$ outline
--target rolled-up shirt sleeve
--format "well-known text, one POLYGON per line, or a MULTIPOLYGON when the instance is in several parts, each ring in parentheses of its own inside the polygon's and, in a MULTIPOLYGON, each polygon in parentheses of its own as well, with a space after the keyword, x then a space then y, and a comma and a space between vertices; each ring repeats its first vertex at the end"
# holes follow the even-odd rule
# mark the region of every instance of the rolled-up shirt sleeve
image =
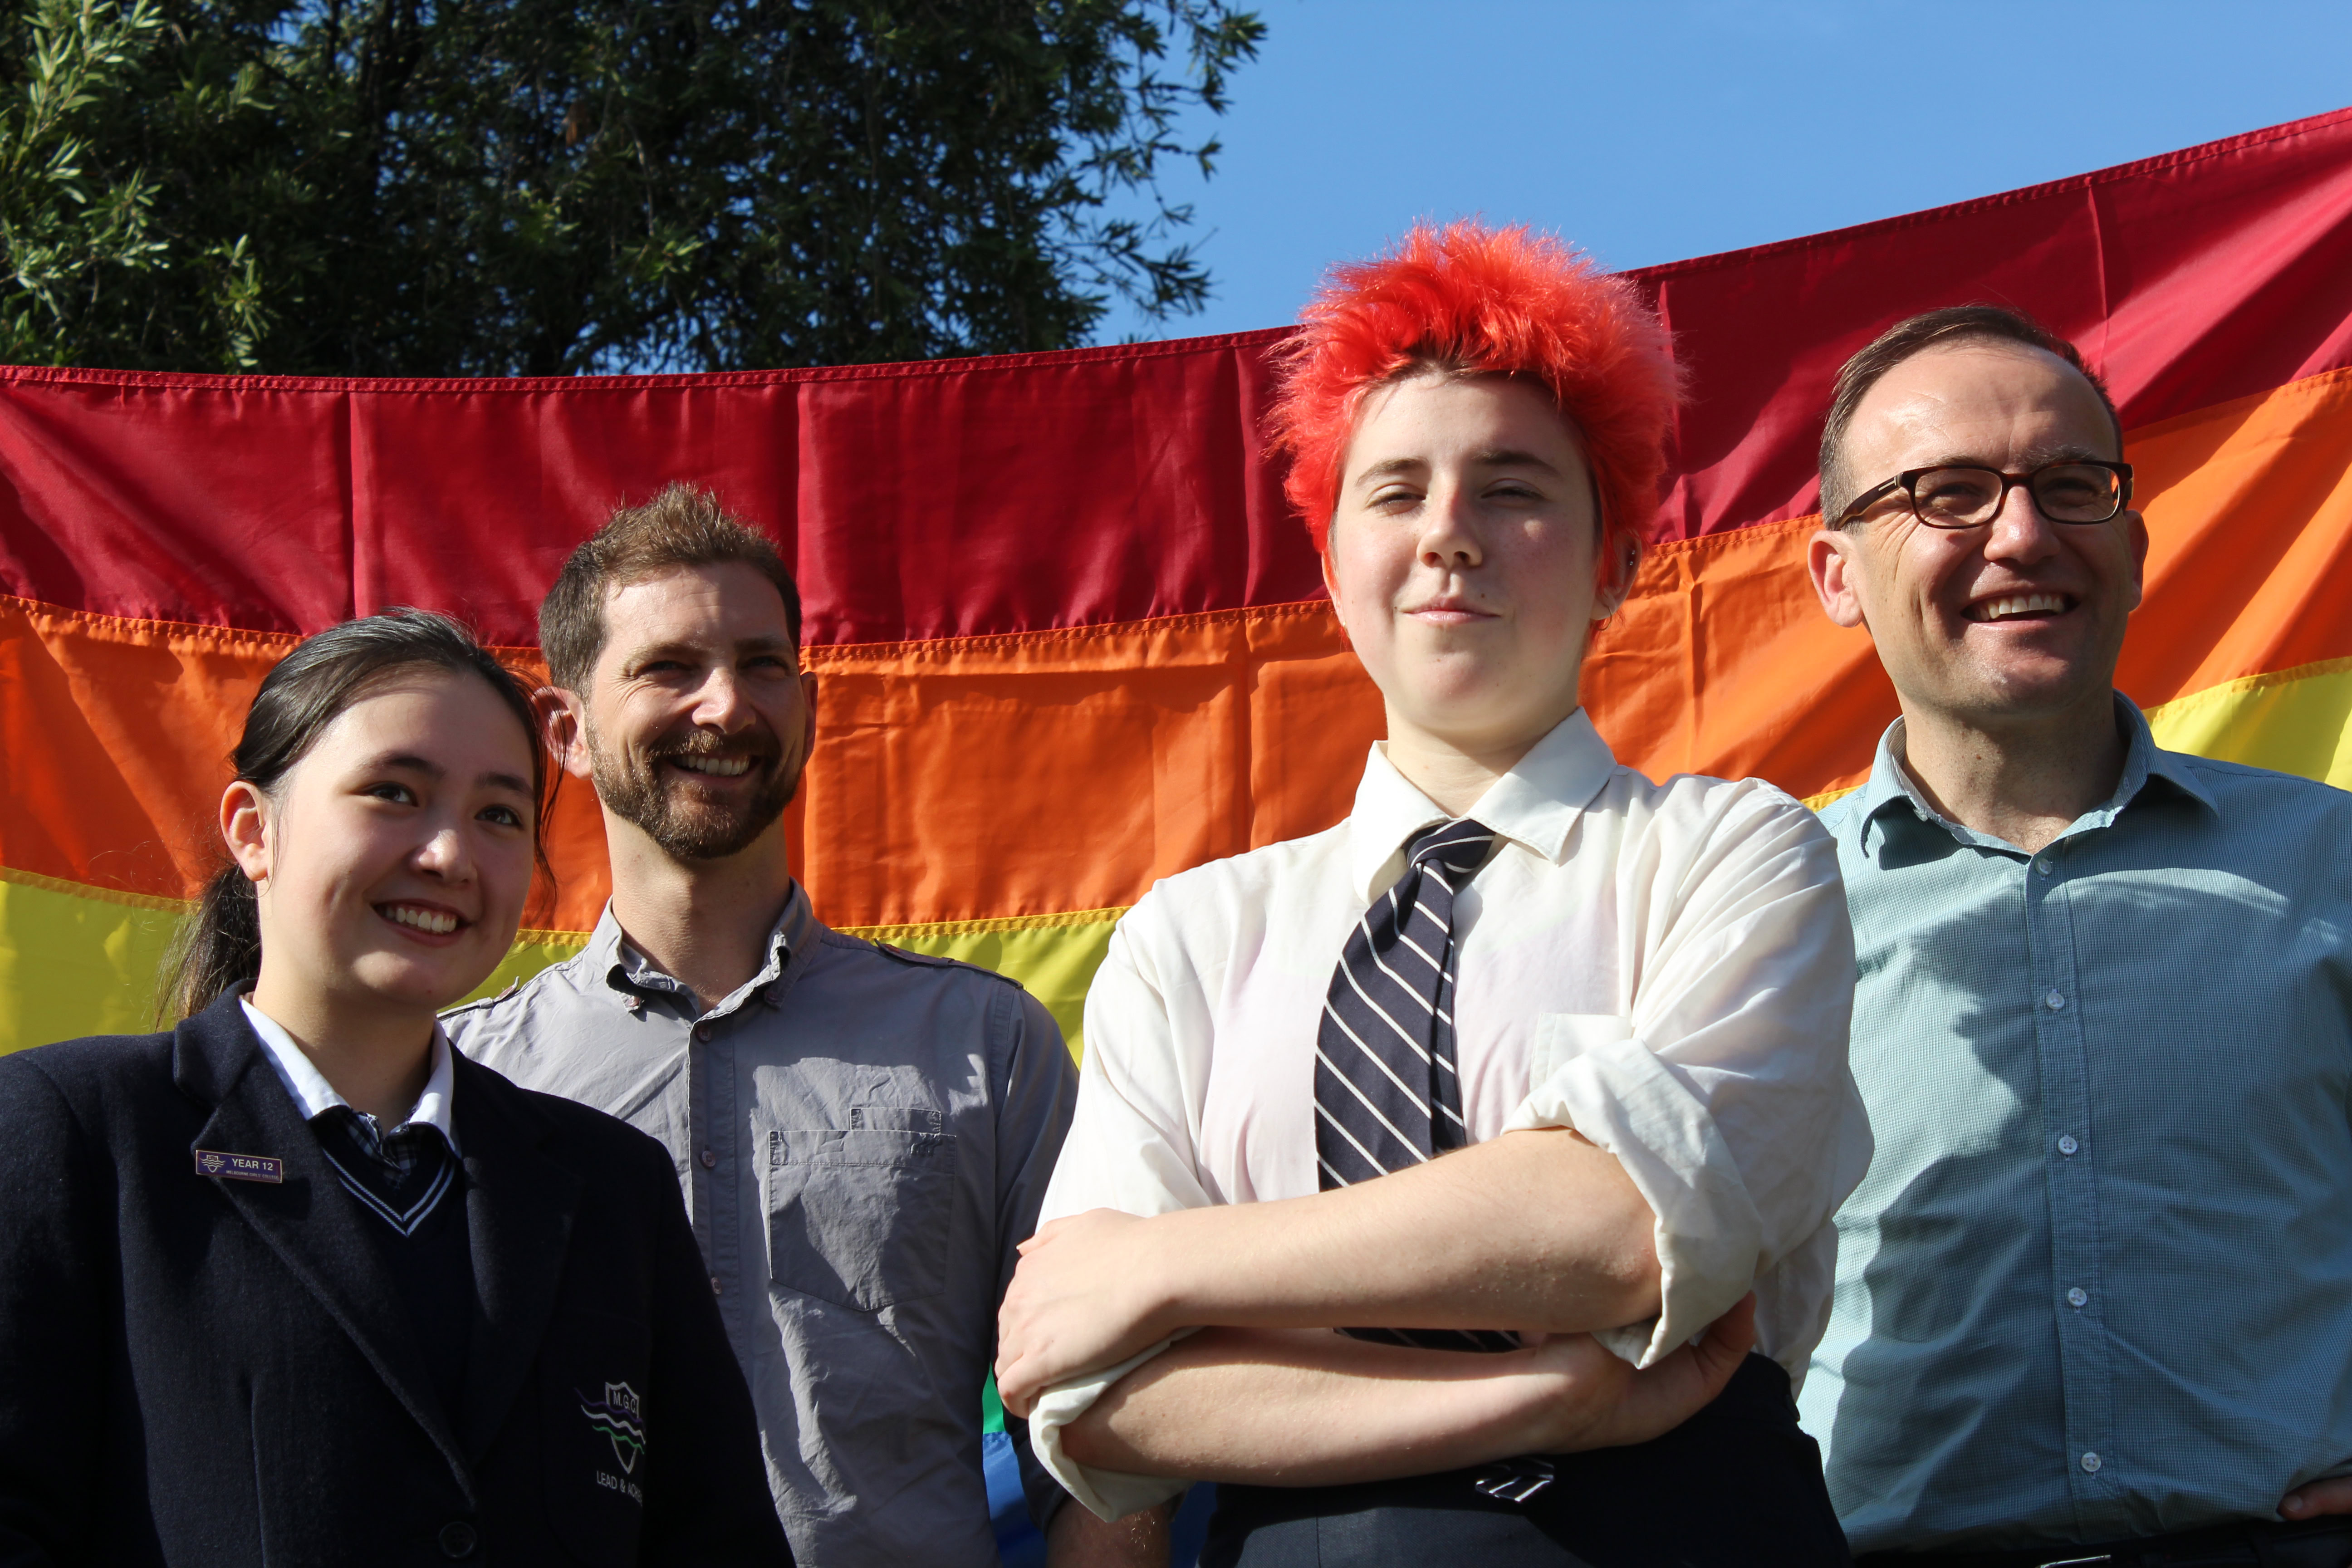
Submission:
MULTIPOLYGON (((1206 1066, 1181 1051, 1182 1037, 1206 1041, 1206 1019, 1196 983, 1166 992, 1129 931, 1131 922, 1151 921, 1156 911, 1147 900, 1121 921, 1088 992, 1085 1016, 1085 1050, 1076 1114, 1045 1196, 1041 1223, 1101 1207, 1145 1216, 1213 1204, 1195 1170, 1195 1129, 1185 1088, 1188 1075, 1206 1066), (1189 1014, 1202 1014, 1190 1031, 1181 1027, 1189 1014)), ((1168 1348, 1164 1341, 1121 1363, 1065 1381, 1043 1394, 1029 1417, 1033 1452, 1073 1498, 1106 1521, 1150 1507, 1182 1493, 1187 1482, 1098 1469, 1076 1464, 1063 1449, 1060 1432, 1127 1373, 1168 1348)))
MULTIPOLYGON (((1651 852, 1621 856, 1620 877, 1643 876, 1645 885, 1620 887, 1621 904, 1639 928, 1626 930, 1621 1015, 1552 1015, 1538 1020, 1534 1086, 1507 1127, 1570 1127, 1616 1155, 1654 1211, 1663 1305, 1657 1319, 1600 1335, 1621 1358, 1646 1366, 1697 1335, 1748 1292, 1758 1277, 1803 1250, 1833 1247, 1832 1215, 1868 1166, 1870 1133, 1846 1058, 1855 973, 1853 942, 1832 839, 1806 808, 1768 786, 1751 784, 1728 792, 1718 819, 1701 832, 1657 835, 1651 852)), ((1759 1321, 1759 1340, 1769 1353, 1802 1360, 1821 1324, 1759 1321)))

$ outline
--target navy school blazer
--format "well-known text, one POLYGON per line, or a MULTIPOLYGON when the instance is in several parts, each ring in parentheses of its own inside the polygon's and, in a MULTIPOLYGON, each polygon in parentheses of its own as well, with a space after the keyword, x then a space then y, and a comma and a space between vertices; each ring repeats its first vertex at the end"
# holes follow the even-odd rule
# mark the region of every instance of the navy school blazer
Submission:
POLYGON ((445 1410, 362 1207, 342 1186, 231 996, 166 1034, 83 1039, 0 1057, 0 1564, 367 1564, 377 1563, 790 1564, 792 1559, 769 1493, 752 1406, 724 1331, 667 1153, 654 1140, 589 1107, 526 1090, 458 1055, 453 1095, 478 1300, 460 1409, 445 1410), (277 1183, 200 1173, 198 1150, 280 1161, 277 1183))

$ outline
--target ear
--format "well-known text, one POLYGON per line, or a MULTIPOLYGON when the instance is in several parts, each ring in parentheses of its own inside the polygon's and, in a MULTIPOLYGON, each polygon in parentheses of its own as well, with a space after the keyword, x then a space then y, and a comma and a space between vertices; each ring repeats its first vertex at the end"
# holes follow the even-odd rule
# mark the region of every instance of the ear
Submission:
POLYGON ((2120 516, 2125 524, 2126 543, 2132 558, 2130 609, 2137 609, 2142 602, 2145 563, 2149 546, 2149 535, 2142 514, 2127 508, 2120 516))
POLYGON ((1613 542, 1602 541, 1602 548, 1610 553, 1597 566, 1597 591, 1591 619, 1596 623, 1604 622, 1615 615, 1631 594, 1636 581, 1643 552, 1638 540, 1627 539, 1613 542))
POLYGON ((1318 557, 1318 564, 1324 584, 1340 627, 1343 643, 1352 647, 1352 640, 1348 630, 1342 595, 1334 565, 1330 530, 1327 529, 1324 548, 1318 557))
POLYGON ((219 826, 224 842, 243 873, 254 883, 264 883, 270 871, 268 803, 262 792, 252 784, 240 780, 232 782, 224 792, 219 807, 219 826))
POLYGON ((1823 527, 1816 530, 1808 542, 1807 554, 1810 577, 1826 614, 1838 626, 1850 628, 1865 625, 1864 605, 1858 590, 1863 570, 1860 541, 1849 531, 1823 527))
POLYGON ((566 689, 548 685, 534 691, 531 703, 541 723, 547 744, 560 764, 571 775, 583 781, 591 780, 593 770, 584 739, 585 704, 579 695, 566 689))

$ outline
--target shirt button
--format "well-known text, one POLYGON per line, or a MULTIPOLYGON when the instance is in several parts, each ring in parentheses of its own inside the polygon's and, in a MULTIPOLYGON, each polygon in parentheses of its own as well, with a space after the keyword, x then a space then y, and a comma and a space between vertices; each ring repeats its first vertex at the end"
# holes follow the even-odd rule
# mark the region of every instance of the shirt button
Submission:
POLYGON ((478 1535, 473 1526, 462 1520, 445 1524, 437 1533, 436 1543, 443 1555, 453 1560, 464 1559, 472 1555, 478 1543, 478 1535))
POLYGON ((2047 858, 2036 859, 2035 868, 2039 874, 2046 878, 2052 875, 2053 868, 2053 862, 2047 858))
POLYGON ((2071 1134, 2062 1134, 2057 1141, 2057 1148, 2063 1155, 2071 1156, 2076 1153, 2080 1146, 2077 1140, 2071 1134))
POLYGON ((2065 1005, 2065 999, 2062 994, 2053 988, 2047 994, 2044 999, 2044 1005, 2052 1011, 2062 1010, 2065 1005))
POLYGON ((2066 1294, 2066 1299, 2071 1306, 2078 1309, 2086 1305, 2088 1299, 2087 1292, 2080 1286, 2069 1289, 2066 1294))
POLYGON ((694 1030, 694 1037, 699 1042, 707 1042, 711 1038, 712 1031, 710 1025, 705 1023, 697 1025, 694 1030))
POLYGON ((714 1274, 710 1279, 710 1285, 715 1296, 722 1294, 722 1289, 720 1278, 714 1274))
POLYGON ((699 1163, 705 1170, 714 1169, 718 1162, 717 1155, 713 1150, 706 1148, 699 1152, 698 1158, 699 1163))
POLYGON ((2104 1462, 2096 1452, 2086 1452, 2081 1456, 2080 1464, 2084 1472, 2096 1474, 2101 1468, 2104 1462))

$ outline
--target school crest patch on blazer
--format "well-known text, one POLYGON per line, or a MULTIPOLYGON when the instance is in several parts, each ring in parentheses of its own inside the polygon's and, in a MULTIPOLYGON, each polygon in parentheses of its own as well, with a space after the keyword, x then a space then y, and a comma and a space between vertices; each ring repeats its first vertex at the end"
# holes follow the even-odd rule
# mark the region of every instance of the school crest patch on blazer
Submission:
POLYGON ((593 1428, 610 1439, 616 1458, 625 1474, 631 1472, 646 1447, 640 1397, 626 1382, 604 1384, 604 1399, 592 1400, 581 1393, 580 1408, 593 1428))

